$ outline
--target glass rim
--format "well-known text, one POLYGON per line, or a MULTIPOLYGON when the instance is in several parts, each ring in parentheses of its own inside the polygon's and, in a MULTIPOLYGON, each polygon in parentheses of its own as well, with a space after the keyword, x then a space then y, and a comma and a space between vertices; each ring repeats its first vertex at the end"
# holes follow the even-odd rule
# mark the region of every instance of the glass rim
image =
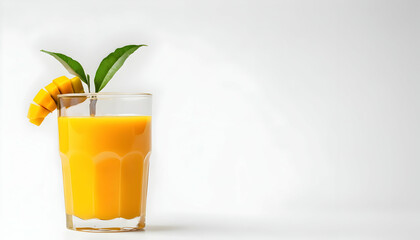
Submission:
POLYGON ((57 96, 58 98, 75 97, 94 97, 94 96, 98 97, 102 96, 109 97, 150 97, 153 95, 150 93, 133 93, 115 92, 102 92, 98 93, 74 93, 58 94, 57 96))

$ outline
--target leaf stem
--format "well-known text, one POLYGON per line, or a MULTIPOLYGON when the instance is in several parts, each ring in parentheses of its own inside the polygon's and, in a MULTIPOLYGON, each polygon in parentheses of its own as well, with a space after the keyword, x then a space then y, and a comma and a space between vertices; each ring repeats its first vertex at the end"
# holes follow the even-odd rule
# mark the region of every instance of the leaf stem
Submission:
MULTIPOLYGON (((95 96, 90 96, 90 100, 89 107, 90 115, 91 117, 95 117, 96 113, 96 109, 97 97, 95 96)), ((92 94, 91 89, 94 89, 95 89, 94 82, 90 82, 90 77, 88 73, 87 75, 88 90, 90 94, 91 92, 92 94), (91 85, 93 85, 92 88, 91 87, 91 85)))
POLYGON ((91 96, 90 99, 89 107, 90 111, 90 115, 91 117, 95 117, 96 113, 96 109, 97 97, 95 96, 91 96))
POLYGON ((89 74, 87 74, 87 80, 88 92, 91 93, 91 87, 90 84, 91 86, 90 78, 89 74))

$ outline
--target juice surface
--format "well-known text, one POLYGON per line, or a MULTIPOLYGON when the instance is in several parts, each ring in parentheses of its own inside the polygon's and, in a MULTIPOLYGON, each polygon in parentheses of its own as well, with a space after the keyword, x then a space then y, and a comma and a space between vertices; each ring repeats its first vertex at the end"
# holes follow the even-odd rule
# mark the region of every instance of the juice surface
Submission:
POLYGON ((119 217, 129 219, 137 217, 144 217, 145 212, 149 159, 151 148, 151 116, 118 116, 104 117, 58 117, 59 137, 59 147, 62 164, 66 213, 84 219, 97 218, 103 220, 115 219, 119 217))

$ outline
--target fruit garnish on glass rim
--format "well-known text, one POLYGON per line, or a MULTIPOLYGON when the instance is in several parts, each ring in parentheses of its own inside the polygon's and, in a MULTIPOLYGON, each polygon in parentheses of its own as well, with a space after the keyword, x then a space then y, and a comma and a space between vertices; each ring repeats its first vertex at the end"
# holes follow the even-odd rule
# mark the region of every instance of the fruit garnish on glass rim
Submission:
MULTIPOLYGON (((41 51, 50 55, 57 59, 68 71, 71 74, 75 76, 71 80, 65 76, 62 76, 55 79, 43 89, 40 90, 33 100, 29 108, 28 115, 29 121, 35 125, 39 126, 47 115, 56 109, 58 105, 57 94, 74 93, 84 93, 83 85, 82 82, 87 85, 88 91, 91 93, 97 93, 102 90, 121 67, 129 56, 139 48, 148 45, 128 45, 117 49, 102 60, 96 72, 95 77, 93 82, 91 82, 89 74, 86 74, 81 64, 75 60, 63 54, 42 50, 41 51)), ((95 115, 95 99, 91 99, 91 115, 95 115)), ((72 102, 69 106, 73 104, 72 102)))

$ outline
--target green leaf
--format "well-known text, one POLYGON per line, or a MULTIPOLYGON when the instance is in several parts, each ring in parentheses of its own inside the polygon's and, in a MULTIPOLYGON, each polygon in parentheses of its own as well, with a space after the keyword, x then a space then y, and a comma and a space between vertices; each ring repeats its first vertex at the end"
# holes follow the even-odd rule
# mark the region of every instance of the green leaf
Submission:
POLYGON ((140 47, 148 45, 128 45, 121 48, 116 49, 115 51, 103 59, 98 68, 96 72, 94 81, 96 93, 102 90, 114 75, 121 67, 127 58, 135 51, 140 47))
POLYGON ((41 51, 50 55, 57 59, 69 72, 70 73, 76 76, 77 76, 85 83, 89 86, 89 81, 86 77, 84 70, 80 63, 65 55, 64 54, 51 52, 45 50, 41 50, 41 51))
POLYGON ((87 78, 88 88, 89 94, 90 92, 90 76, 91 75, 87 74, 87 78))

